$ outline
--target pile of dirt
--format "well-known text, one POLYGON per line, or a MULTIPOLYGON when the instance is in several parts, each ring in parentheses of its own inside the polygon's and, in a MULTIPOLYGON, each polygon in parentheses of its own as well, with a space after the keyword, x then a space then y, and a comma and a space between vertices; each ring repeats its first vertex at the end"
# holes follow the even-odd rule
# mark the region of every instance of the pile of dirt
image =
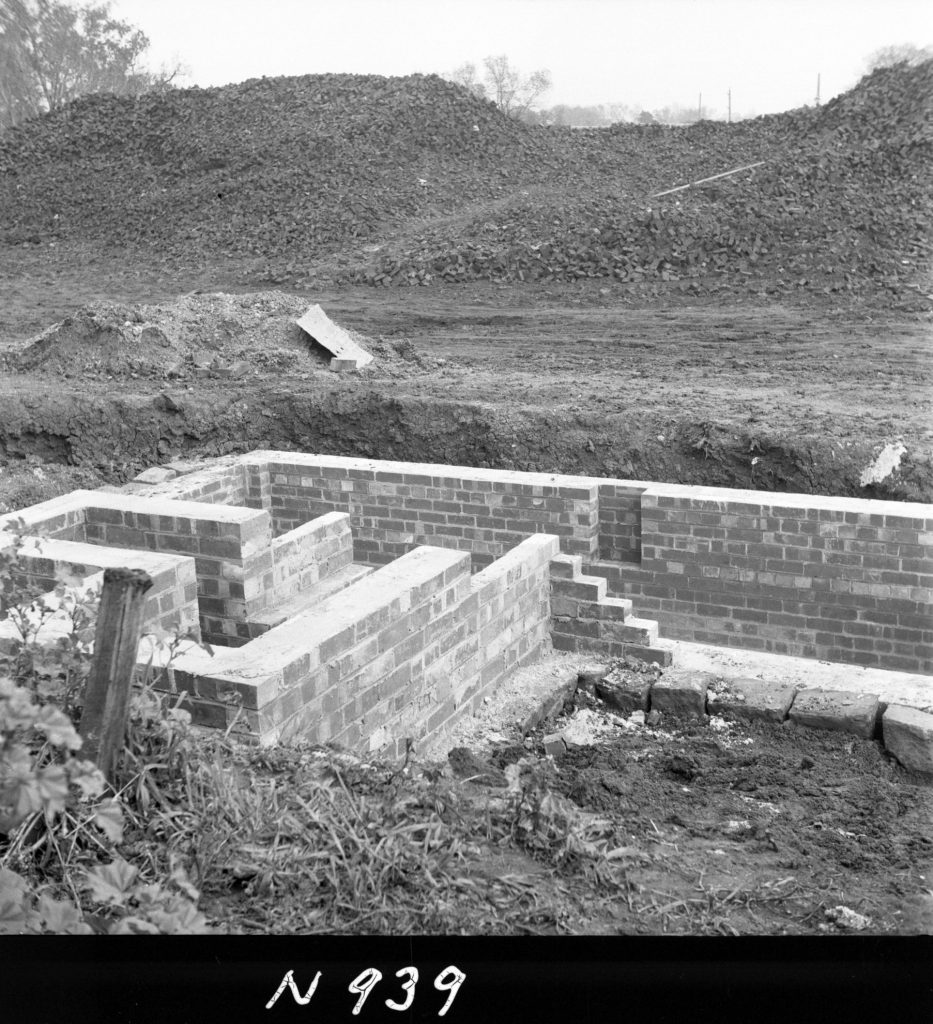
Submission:
POLYGON ((0 239, 9 245, 138 247, 172 260, 251 258, 258 277, 281 282, 307 281, 309 275, 382 286, 436 282, 610 279, 648 296, 679 289, 690 294, 851 292, 923 301, 930 250, 929 160, 933 61, 919 66, 881 69, 823 108, 799 110, 732 125, 706 122, 684 128, 626 125, 582 131, 525 125, 437 76, 384 77, 329 75, 254 80, 217 89, 194 89, 138 98, 92 97, 4 133, 0 141, 0 239), (751 171, 654 200, 654 193, 760 160, 765 164, 751 171))
MULTIPOLYGON (((199 373, 241 378, 255 373, 296 370, 329 372, 330 354, 314 343, 295 322, 308 308, 308 300, 275 291, 233 295, 221 293, 186 295, 169 304, 137 306, 100 301, 86 306, 48 329, 7 360, 14 370, 85 376, 182 378, 199 373)), ((372 341, 348 331, 363 347, 375 352, 382 363, 415 358, 401 342, 394 346, 372 341)))
POLYGON ((131 99, 102 96, 84 98, 62 111, 36 119, 4 134, 0 142, 0 233, 9 242, 52 242, 84 238, 119 246, 137 242, 157 247, 167 256, 263 255, 299 262, 381 234, 387 227, 409 218, 451 212, 464 203, 501 195, 512 172, 544 177, 557 162, 548 136, 503 117, 494 106, 435 76, 384 77, 343 74, 253 80, 220 88, 183 90, 131 99))
MULTIPOLYGON (((618 721, 612 733, 587 726, 590 738, 569 745, 551 766, 547 784, 586 814, 597 814, 624 830, 626 847, 633 863, 626 874, 638 912, 633 925, 639 932, 798 934, 827 932, 930 933, 933 928, 933 901, 929 881, 933 860, 933 792, 923 778, 900 768, 877 743, 838 733, 712 717, 708 724, 663 718, 656 727, 647 726, 635 715, 623 722, 595 704, 587 704, 553 725, 567 732, 580 717, 618 721)), ((514 743, 495 747, 488 760, 494 771, 508 771, 509 764, 528 762, 529 750, 514 743)))
POLYGON ((785 295, 797 292, 845 292, 895 297, 912 289, 920 300, 930 291, 931 207, 929 172, 933 146, 933 61, 916 68, 881 69, 820 111, 800 111, 734 126, 706 123, 684 129, 623 127, 585 134, 582 145, 593 150, 597 139, 629 152, 632 167, 655 170, 662 148, 671 185, 760 160, 764 165, 734 176, 658 198, 606 189, 598 173, 589 177, 593 189, 533 191, 516 195, 491 218, 483 213, 463 224, 453 240, 443 224, 356 272, 353 279, 376 284, 423 284, 435 277, 450 281, 612 279, 653 295, 674 288, 692 295, 735 293, 785 295), (691 167, 681 154, 695 145, 705 158, 691 167))

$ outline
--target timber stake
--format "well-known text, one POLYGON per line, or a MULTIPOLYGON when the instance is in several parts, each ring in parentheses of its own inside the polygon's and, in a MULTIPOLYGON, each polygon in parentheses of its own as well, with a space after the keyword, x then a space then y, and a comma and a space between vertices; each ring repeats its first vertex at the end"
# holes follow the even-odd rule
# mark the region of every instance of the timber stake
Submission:
POLYGON ((135 669, 145 595, 153 583, 148 574, 140 570, 110 568, 105 570, 103 588, 96 627, 94 654, 86 689, 85 702, 80 725, 83 755, 96 763, 107 778, 111 778, 117 756, 124 743, 129 694, 135 669))

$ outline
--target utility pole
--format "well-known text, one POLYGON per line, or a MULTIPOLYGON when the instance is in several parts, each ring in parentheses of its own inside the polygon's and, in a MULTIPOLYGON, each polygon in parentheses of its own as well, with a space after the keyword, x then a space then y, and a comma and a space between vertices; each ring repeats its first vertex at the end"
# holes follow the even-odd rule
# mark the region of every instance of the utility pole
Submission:
POLYGON ((727 92, 728 100, 728 123, 732 124, 731 123, 731 88, 727 92))
POLYGON ((700 92, 698 102, 698 121, 702 119, 702 92, 700 92))
POLYGON ((817 85, 815 103, 816 101, 816 106, 820 106, 820 81, 821 77, 819 72, 817 78, 817 85))

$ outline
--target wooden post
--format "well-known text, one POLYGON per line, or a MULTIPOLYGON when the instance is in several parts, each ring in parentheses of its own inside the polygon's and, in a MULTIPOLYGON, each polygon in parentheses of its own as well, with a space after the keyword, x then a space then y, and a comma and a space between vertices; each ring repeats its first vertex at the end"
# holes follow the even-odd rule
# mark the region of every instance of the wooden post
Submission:
POLYGON ((81 756, 93 761, 110 780, 117 756, 124 743, 129 694, 135 669, 145 595, 152 585, 150 575, 140 570, 110 568, 105 570, 103 588, 96 627, 94 654, 86 688, 85 701, 80 726, 80 734, 83 740, 81 756))
POLYGON ((727 91, 728 101, 728 123, 732 124, 731 123, 731 88, 727 91))

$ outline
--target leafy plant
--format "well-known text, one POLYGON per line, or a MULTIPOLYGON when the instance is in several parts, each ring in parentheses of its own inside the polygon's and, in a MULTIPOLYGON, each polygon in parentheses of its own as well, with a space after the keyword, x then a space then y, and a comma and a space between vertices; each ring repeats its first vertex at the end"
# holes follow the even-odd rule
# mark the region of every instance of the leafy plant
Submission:
MULTIPOLYGON (((15 634, 0 661, 0 931, 87 933, 204 932, 207 923, 196 907, 197 894, 177 857, 169 858, 166 884, 143 880, 139 869, 116 854, 127 824, 125 812, 137 811, 144 817, 153 804, 165 803, 159 784, 181 775, 189 741, 189 715, 177 707, 165 709, 151 688, 153 668, 131 700, 126 745, 116 771, 117 793, 94 764, 77 756, 83 743, 76 729, 91 661, 98 597, 92 589, 81 593, 82 580, 63 575, 49 594, 30 577, 21 534, 0 553, 0 619, 11 623, 15 634), (54 644, 42 644, 42 634, 54 618, 64 628, 54 644)), ((182 639, 177 635, 168 646, 170 660, 182 639)))

